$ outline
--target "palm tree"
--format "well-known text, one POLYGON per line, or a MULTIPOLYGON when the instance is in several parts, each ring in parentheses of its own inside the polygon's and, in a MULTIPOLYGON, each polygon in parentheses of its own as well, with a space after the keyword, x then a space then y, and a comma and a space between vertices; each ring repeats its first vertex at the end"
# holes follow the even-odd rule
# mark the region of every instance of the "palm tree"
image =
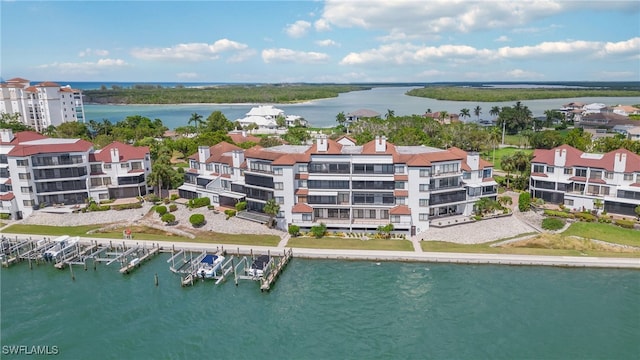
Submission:
POLYGON ((498 117, 498 116, 500 113, 500 107, 498 106, 493 106, 490 111, 489 113, 491 116, 498 117))
POLYGON ((499 144, 500 138, 500 131, 498 127, 492 127, 489 131, 489 142, 490 140, 493 146, 493 162, 495 165, 495 152, 498 142, 499 144))
POLYGON ((461 109, 459 114, 461 118, 466 118, 470 117, 470 110, 468 108, 465 108, 461 109))
POLYGON ((388 109, 386 115, 385 114, 385 119, 388 120, 394 117, 395 115, 395 114, 394 110, 388 109))
POLYGON ((204 124, 203 117, 203 116, 197 113, 192 113, 190 119, 188 120, 188 124, 190 125, 193 123, 194 128, 198 129, 204 124))
POLYGON ((501 169, 507 173, 506 179, 507 183, 507 189, 509 189, 509 184, 510 174, 514 169, 515 171, 515 163, 513 157, 509 156, 503 156, 501 160, 501 169))
POLYGON ((481 113, 481 109, 482 110, 480 106, 479 105, 474 108, 474 113, 476 116, 478 121, 479 121, 479 117, 481 113))
POLYGON ((270 219, 269 220, 268 226, 271 227, 273 226, 273 220, 278 213, 280 209, 280 205, 276 203, 274 199, 272 198, 268 200, 267 200, 263 208, 263 212, 268 215, 269 215, 270 219))
POLYGON ((443 123, 444 123, 444 119, 448 117, 449 115, 447 111, 441 111, 440 114, 440 118, 442 122, 443 123))

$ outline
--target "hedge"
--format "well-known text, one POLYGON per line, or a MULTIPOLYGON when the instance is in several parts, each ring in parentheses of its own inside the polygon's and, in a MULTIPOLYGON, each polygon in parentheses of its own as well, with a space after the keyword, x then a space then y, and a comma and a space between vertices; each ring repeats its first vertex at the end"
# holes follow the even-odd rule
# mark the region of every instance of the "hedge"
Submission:
POLYGON ((188 204, 190 208, 197 208, 210 205, 210 200, 208 197, 204 197, 202 198, 198 198, 190 199, 188 204))
POLYGON ((544 211, 544 215, 549 216, 557 217, 562 218, 572 218, 576 217, 572 214, 564 211, 560 211, 545 209, 544 211))
POLYGON ((542 228, 546 230, 558 230, 564 227, 565 223, 565 221, 561 219, 557 218, 544 218, 542 222, 542 228))
POLYGON ((521 212, 525 212, 530 210, 531 198, 529 193, 525 192, 524 192, 519 195, 518 206, 518 207, 521 212))
POLYGON ((164 213, 166 214, 162 215, 161 220, 166 223, 171 223, 175 221, 175 215, 174 215, 170 213, 164 213))
POLYGON ((140 203, 133 203, 129 204, 125 204, 115 205, 111 207, 114 210, 120 210, 135 209, 142 208, 142 204, 140 203))
POLYGON ((195 227, 199 227, 205 224, 205 216, 202 214, 192 214, 189 219, 190 223, 195 227))
POLYGON ((593 215, 589 213, 584 212, 580 212, 575 214, 575 218, 581 220, 579 221, 592 222, 596 221, 596 216, 593 215))
POLYGON ((619 219, 621 220, 615 220, 615 225, 625 228, 629 229, 633 229, 635 224, 635 222, 631 220, 625 220, 619 219))

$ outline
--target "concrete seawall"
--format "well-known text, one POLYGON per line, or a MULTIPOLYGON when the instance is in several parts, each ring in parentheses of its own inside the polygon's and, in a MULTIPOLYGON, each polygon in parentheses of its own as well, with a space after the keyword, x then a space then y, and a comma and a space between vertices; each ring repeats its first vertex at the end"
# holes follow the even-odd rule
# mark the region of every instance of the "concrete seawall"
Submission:
MULTIPOLYGON (((559 256, 496 254, 456 253, 438 252, 418 252, 396 251, 328 249, 327 249, 293 248, 293 257, 311 259, 328 259, 366 261, 389 261, 478 264, 515 265, 603 268, 640 269, 640 258, 626 258, 559 256)), ((92 241, 104 245, 125 243, 127 246, 140 245, 150 246, 156 243, 165 251, 175 248, 176 250, 213 251, 224 249, 231 254, 265 254, 269 252, 273 255, 280 255, 285 251, 285 247, 276 247, 224 244, 161 241, 110 239, 85 237, 81 237, 81 241, 88 243, 92 241)), ((7 234, 3 236, 25 238, 30 237, 35 239, 45 237, 41 235, 7 234)))

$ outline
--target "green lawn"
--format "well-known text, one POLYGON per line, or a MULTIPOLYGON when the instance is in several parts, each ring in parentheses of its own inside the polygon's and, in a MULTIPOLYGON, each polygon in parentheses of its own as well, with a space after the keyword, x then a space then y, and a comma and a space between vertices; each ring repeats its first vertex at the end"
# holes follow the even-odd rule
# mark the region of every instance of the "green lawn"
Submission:
MULTIPOLYGON (((527 155, 533 153, 533 150, 529 149, 520 149, 513 147, 508 147, 506 148, 500 148, 495 150, 495 156, 494 169, 501 170, 501 159, 505 156, 510 156, 519 151, 524 151, 527 155)), ((490 162, 493 162, 493 150, 489 150, 481 153, 482 158, 490 162)))
POLYGON ((640 247, 640 231, 631 229, 622 228, 611 224, 599 223, 575 222, 566 230, 562 234, 566 236, 577 236, 590 239, 594 239, 618 244, 634 246, 640 247))
POLYGON ((391 240, 375 239, 365 240, 344 238, 332 237, 315 238, 305 237, 297 237, 289 239, 287 246, 290 247, 309 248, 332 249, 372 250, 410 251, 413 251, 413 246, 409 240, 391 240))
MULTIPOLYGON (((160 241, 175 242, 194 242, 203 243, 248 245, 265 246, 277 246, 280 240, 278 236, 272 235, 228 234, 210 232, 201 234, 194 239, 176 235, 155 229, 143 227, 131 227, 134 240, 160 241)), ((123 229, 114 229, 113 231, 87 234, 88 231, 99 229, 101 225, 71 226, 52 226, 15 224, 5 229, 4 233, 29 234, 35 234, 51 236, 59 236, 63 235, 89 237, 111 239, 122 239, 123 229)))

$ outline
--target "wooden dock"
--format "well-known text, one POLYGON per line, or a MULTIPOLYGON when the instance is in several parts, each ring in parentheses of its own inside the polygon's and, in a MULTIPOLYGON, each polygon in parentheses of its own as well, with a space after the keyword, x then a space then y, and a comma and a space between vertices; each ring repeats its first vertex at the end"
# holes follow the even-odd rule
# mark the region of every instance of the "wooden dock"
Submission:
POLYGON ((267 276, 262 279, 260 288, 261 292, 270 291, 271 287, 275 282, 288 263, 292 257, 292 249, 287 250, 284 251, 284 256, 280 258, 278 262, 274 266, 268 273, 267 276))
POLYGON ((128 274, 136 268, 141 266, 142 263, 148 260, 159 253, 160 247, 154 247, 149 250, 145 249, 147 248, 142 248, 143 255, 141 257, 132 259, 130 262, 121 268, 120 268, 119 272, 123 274, 128 274))

